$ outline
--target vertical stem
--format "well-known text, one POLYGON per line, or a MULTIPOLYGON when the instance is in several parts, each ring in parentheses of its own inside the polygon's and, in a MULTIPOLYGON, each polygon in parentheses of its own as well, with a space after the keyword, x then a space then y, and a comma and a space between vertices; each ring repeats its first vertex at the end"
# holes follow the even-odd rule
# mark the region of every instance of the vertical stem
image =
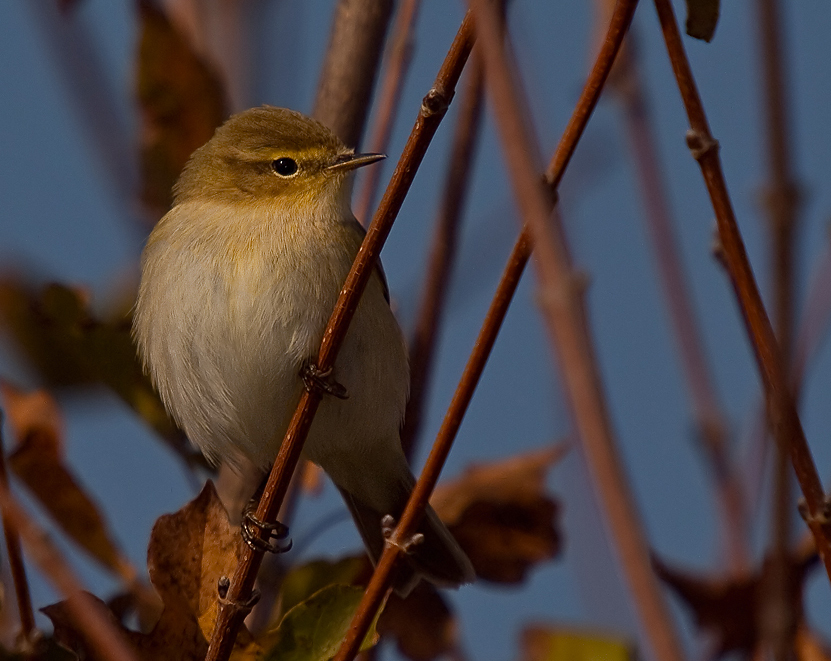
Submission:
MULTIPOLYGON (((485 65, 487 88, 495 114, 513 188, 521 214, 531 231, 536 257, 540 305, 561 369, 561 374, 573 416, 623 569, 631 590, 642 629, 655 656, 662 661, 677 661, 684 658, 683 650, 660 586, 651 566, 648 542, 620 460, 606 404, 582 296, 582 283, 572 266, 561 222, 550 197, 536 175, 537 165, 532 159, 537 145, 525 120, 527 105, 515 80, 507 55, 497 14, 486 0, 471 0, 479 36, 478 47, 485 65)), ((626 30, 636 3, 619 1, 616 14, 626 16, 621 29, 626 30)))
MULTIPOLYGON (((759 0, 759 53, 763 70, 765 118, 767 141, 768 181, 764 198, 769 221, 771 252, 771 267, 773 291, 774 325, 780 349, 780 359, 785 370, 789 371, 793 343, 794 295, 794 264, 795 238, 798 228, 797 208, 798 195, 792 172, 788 135, 789 123, 786 97, 780 8, 778 0, 759 0)), ((796 627, 788 586, 790 564, 788 555, 792 508, 791 475, 786 446, 776 444, 775 451, 771 541, 772 551, 772 564, 760 617, 760 629, 772 648, 776 661, 785 661, 788 657, 796 627)))
POLYGON ((334 14, 331 33, 312 115, 330 128, 347 146, 354 147, 360 143, 369 109, 372 92, 393 5, 392 0, 339 0, 334 14))
POLYGON ((722 528, 731 567, 736 571, 745 568, 749 562, 749 551, 747 547, 747 516, 742 485, 729 454, 727 426, 707 360, 673 228, 672 217, 651 128, 652 124, 636 58, 636 48, 623 49, 617 64, 617 87, 644 202, 645 214, 644 219, 652 241, 658 269, 691 400, 700 442, 714 481, 722 514, 722 528))
MULTIPOLYGON (((31 641, 35 630, 35 624, 26 571, 22 556, 19 533, 15 528, 6 511, 2 510, 2 524, 5 538, 9 564, 14 586, 21 626, 21 636, 23 640, 31 641)), ((0 408, 0 485, 3 489, 8 490, 8 477, 5 460, 5 447, 2 429, 5 415, 0 408)))
POLYGON ((655 5, 671 63, 691 126, 687 134, 687 143, 700 166, 715 212, 724 258, 744 320, 764 386, 771 427, 778 443, 789 450, 792 463, 805 499, 805 518, 815 538, 818 551, 831 581, 831 540, 825 528, 829 507, 790 390, 778 345, 749 262, 727 189, 718 155, 718 144, 712 136, 683 45, 670 0, 655 0, 655 5))

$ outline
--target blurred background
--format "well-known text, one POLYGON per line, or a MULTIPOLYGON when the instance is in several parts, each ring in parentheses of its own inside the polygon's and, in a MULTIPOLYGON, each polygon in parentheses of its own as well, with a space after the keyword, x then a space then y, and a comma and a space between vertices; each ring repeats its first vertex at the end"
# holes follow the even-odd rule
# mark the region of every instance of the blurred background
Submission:
MULTIPOLYGON (((142 26, 137 2, 9 0, 0 4, 0 204, 0 272, 36 284, 58 282, 87 291, 91 308, 104 315, 127 300, 137 283, 140 250, 158 212, 142 202, 141 117, 137 95, 137 57, 142 26)), ((560 187, 560 205, 576 267, 590 280, 586 298, 596 350, 621 457, 653 550, 668 564, 715 579, 729 576, 728 550, 710 466, 702 447, 645 220, 644 203, 619 86, 603 96, 560 187)), ((470 659, 516 658, 520 632, 532 622, 587 627, 637 642, 641 634, 568 412, 553 355, 535 301, 534 273, 528 269, 443 473, 452 478, 474 463, 494 461, 565 440, 571 449, 549 474, 548 488, 559 503, 562 549, 555 559, 537 565, 520 585, 500 586, 482 582, 447 596, 456 609, 462 645, 470 659)), ((761 563, 771 540, 771 459, 767 441, 759 438, 760 380, 726 273, 713 256, 714 218, 697 165, 685 145, 686 119, 651 2, 643 2, 635 15, 632 34, 662 181, 718 401, 725 417, 729 455, 745 499, 750 572, 761 563)), ((831 73, 827 34, 831 4, 810 0, 779 3, 788 117, 786 138, 794 182, 800 191, 791 300, 799 329, 806 311, 815 313, 803 326, 817 337, 804 378, 801 419, 822 478, 831 467, 831 355, 824 341, 823 307, 831 297, 831 285, 819 285, 813 307, 804 302, 828 255, 831 73)), ((206 472, 191 474, 177 455, 110 388, 58 388, 69 464, 108 517, 110 527, 133 564, 143 569, 152 523, 194 497, 206 472)), ((770 186, 758 1, 725 2, 712 43, 685 38, 754 271, 771 309, 774 279, 765 192, 770 186)), ((188 5, 203 12, 201 51, 225 82, 230 112, 265 103, 311 112, 336 3, 329 0, 173 1, 162 2, 187 34, 188 5)), ((520 225, 490 109, 485 114, 416 461, 423 462, 463 368, 520 225)), ((577 100, 602 32, 600 4, 514 0, 508 7, 509 28, 543 156, 549 158, 577 100)), ((412 335, 458 107, 455 103, 434 139, 382 254, 396 312, 407 337, 412 335)), ((412 58, 383 168, 382 183, 389 177, 427 92, 464 15, 464 3, 423 0, 414 26, 412 58)), ((361 542, 335 490, 328 482, 319 496, 302 498, 294 521, 292 563, 357 549, 361 542)), ((821 567, 807 576, 805 599, 807 626, 830 636, 831 591, 821 567)), ((24 389, 44 383, 7 332, 0 347, 0 377, 24 389)), ((705 657, 714 647, 713 634, 697 629, 684 602, 672 594, 671 607, 692 659, 705 657)), ((92 592, 104 596, 118 583, 56 535, 92 592)), ((32 570, 33 599, 37 608, 60 597, 32 570)), ((795 544, 805 529, 795 516, 790 537, 795 544)), ((673 3, 682 22, 685 7, 673 3)))

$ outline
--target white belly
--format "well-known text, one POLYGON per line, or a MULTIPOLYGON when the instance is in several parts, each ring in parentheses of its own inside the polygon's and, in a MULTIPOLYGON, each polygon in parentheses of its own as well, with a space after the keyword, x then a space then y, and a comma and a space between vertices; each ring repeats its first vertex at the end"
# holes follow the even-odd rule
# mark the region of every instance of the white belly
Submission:
MULTIPOLYGON (((246 237, 250 246, 243 254, 204 240, 204 230, 197 241, 168 229, 162 220, 145 250, 143 280, 136 312, 136 335, 139 347, 165 403, 187 435, 210 459, 236 463, 242 455, 265 469, 272 463, 303 388, 299 374, 303 361, 316 356, 325 326, 361 239, 351 226, 322 227, 316 236, 307 226, 303 233, 309 243, 273 224, 246 237)), ((362 486, 349 484, 369 462, 399 462, 398 434, 406 402, 409 379, 406 354, 400 331, 385 299, 380 278, 374 273, 336 361, 333 378, 349 391, 346 401, 325 395, 304 448, 308 457, 322 466, 339 485, 360 492, 362 486)))

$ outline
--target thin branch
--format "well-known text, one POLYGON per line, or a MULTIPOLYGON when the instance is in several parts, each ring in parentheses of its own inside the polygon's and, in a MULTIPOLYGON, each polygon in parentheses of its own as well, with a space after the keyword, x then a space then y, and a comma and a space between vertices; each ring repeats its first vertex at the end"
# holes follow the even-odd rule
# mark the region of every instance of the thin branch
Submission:
MULTIPOLYGON (((776 335, 781 353, 781 363, 787 371, 791 362, 794 308, 794 264, 795 240, 798 229, 798 187, 794 180, 788 139, 789 117, 785 91, 786 81, 782 42, 781 15, 778 0, 759 0, 759 55, 762 60, 767 141, 768 181, 765 199, 771 234, 771 265, 776 335)), ((771 571, 765 586, 764 605, 761 610, 760 629, 770 645, 776 661, 783 661, 789 657, 796 628, 795 615, 789 588, 789 547, 792 515, 791 473, 786 446, 778 442, 775 452, 773 490, 772 496, 771 571)))
POLYGON ((779 348, 752 272, 734 214, 718 156, 718 143, 713 139, 685 52, 672 7, 667 0, 655 0, 656 9, 667 46, 669 56, 692 129, 687 133, 687 142, 700 166, 714 208, 725 261, 742 312, 764 385, 770 424, 777 442, 788 448, 797 478, 805 498, 807 511, 806 520, 815 537, 819 554, 831 580, 831 541, 823 526, 827 509, 825 495, 789 387, 779 348))
MULTIPOLYGON (((20 638, 28 644, 32 642, 35 632, 35 623, 25 566, 22 557, 19 534, 4 510, 2 516, 2 522, 8 556, 9 565, 13 581, 21 626, 20 638)), ((0 488, 8 490, 8 477, 5 460, 5 446, 2 430, 5 416, 3 410, 0 408, 0 488)))
POLYGON ((364 130, 374 84, 385 38, 393 7, 393 0, 339 0, 333 18, 331 33, 312 115, 333 130, 347 146, 354 147, 359 144, 364 130))
MULTIPOLYGON (((426 151, 451 101, 460 76, 472 48, 473 40, 472 19, 467 15, 440 70, 433 87, 424 98, 417 120, 385 194, 343 286, 335 309, 326 327, 316 365, 324 372, 332 366, 381 249, 426 151)), ((282 443, 256 512, 257 519, 267 522, 274 521, 280 508, 321 397, 318 392, 304 391, 282 443)), ((240 624, 250 608, 248 604, 263 553, 243 544, 241 558, 230 584, 227 597, 219 612, 207 656, 207 661, 228 660, 240 624)))
MULTIPOLYGON (((531 251, 530 230, 526 224, 514 247, 466 367, 427 461, 398 525, 389 539, 335 660, 346 661, 353 658, 391 583, 395 562, 416 528, 477 385, 531 251)), ((633 15, 636 1, 620 2, 612 19, 607 36, 572 116, 556 151, 546 180, 554 194, 557 186, 591 115, 633 15)))
POLYGON ((348 632, 334 661, 347 661, 354 657, 391 583, 394 565, 416 529, 445 462, 496 339, 502 323, 531 252, 531 242, 527 232, 523 232, 515 245, 478 337, 435 442, 414 490, 396 528, 389 539, 375 570, 348 632))
MULTIPOLYGON (((808 369, 828 335, 828 329, 831 322, 831 232, 828 233, 824 254, 818 259, 818 263, 810 280, 794 348, 792 366, 790 372, 790 383, 795 402, 799 404, 808 369)), ((765 469, 766 420, 764 402, 760 402, 752 418, 752 428, 747 434, 750 439, 745 445, 744 464, 752 466, 745 472, 749 473, 747 492, 747 503, 757 505, 749 515, 754 518, 761 503, 765 469)))
POLYGON ((137 657, 119 631, 113 627, 111 615, 86 592, 58 550, 49 540, 46 534, 33 523, 33 517, 24 510, 11 494, 6 483, 0 483, 0 505, 4 518, 20 535, 26 545, 29 555, 41 571, 64 597, 68 613, 78 630, 100 658, 115 661, 136 661, 137 657))
POLYGON ((673 229, 674 224, 654 138, 648 104, 641 79, 635 47, 624 48, 617 62, 615 85, 622 107, 625 124, 644 203, 646 226, 651 239, 667 307, 678 348, 696 423, 700 443, 715 483, 722 516, 722 527, 730 565, 736 572, 746 568, 749 562, 747 509, 745 503, 742 483, 729 454, 727 424, 708 364, 682 262, 681 255, 673 229))
MULTIPOLYGON (((496 13, 485 0, 471 1, 476 10, 477 28, 480 34, 488 88, 519 209, 533 236, 539 285, 539 302, 561 367, 560 371, 576 425, 612 535, 618 550, 643 630, 656 658, 675 661, 684 658, 683 649, 658 581, 651 567, 648 543, 619 457, 592 343, 583 298, 583 280, 573 269, 559 215, 536 175, 537 165, 533 160, 536 144, 524 119, 527 107, 506 54, 496 13)), ((616 15, 627 14, 629 19, 637 2, 618 1, 616 15)))
POLYGON ((432 244, 427 279, 417 317, 416 327, 410 346, 410 390, 401 437, 402 446, 408 458, 412 457, 420 426, 423 407, 431 374, 439 330, 449 290, 448 286, 455 257, 459 228, 466 200, 476 141, 479 133, 482 105, 482 73, 479 58, 474 56, 469 66, 468 81, 459 109, 440 209, 432 244))
MULTIPOLYGON (((386 153, 412 56, 413 48, 413 35, 421 0, 404 0, 398 9, 391 38, 389 54, 378 96, 378 109, 371 138, 368 142, 367 151, 371 153, 386 153)), ((377 195, 382 169, 377 167, 368 169, 364 174, 363 185, 355 209, 355 217, 364 224, 370 217, 377 195)))

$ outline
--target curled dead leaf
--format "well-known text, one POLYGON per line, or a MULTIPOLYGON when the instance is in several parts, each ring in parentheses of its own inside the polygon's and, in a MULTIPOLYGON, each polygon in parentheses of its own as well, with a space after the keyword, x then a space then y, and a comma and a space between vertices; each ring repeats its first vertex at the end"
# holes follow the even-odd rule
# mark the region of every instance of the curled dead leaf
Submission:
MULTIPOLYGON (((204 660, 218 609, 218 595, 217 588, 219 577, 230 575, 238 560, 239 534, 229 524, 227 515, 210 480, 197 497, 175 513, 160 517, 154 526, 148 550, 148 565, 151 581, 161 599, 163 606, 158 620, 148 634, 127 630, 108 608, 107 613, 136 650, 141 659, 159 661, 204 660)), ((85 658, 95 658, 73 623, 64 601, 42 609, 53 621, 62 641, 85 658)), ((252 661, 262 655, 260 648, 244 627, 240 632, 231 658, 235 661, 252 661)))
POLYGON ((557 525, 559 503, 545 492, 547 472, 565 453, 565 446, 557 445, 504 460, 472 467, 456 480, 439 485, 431 498, 431 503, 470 558, 480 578, 499 583, 520 583, 533 566, 556 556, 561 547, 561 534, 557 525))
POLYGON ((57 404, 51 395, 43 390, 24 392, 5 382, 0 382, 0 389, 12 432, 18 443, 8 460, 11 470, 18 476, 65 533, 94 558, 121 577, 128 586, 136 583, 137 573, 115 543, 99 507, 92 499, 65 463, 62 422, 57 404))

